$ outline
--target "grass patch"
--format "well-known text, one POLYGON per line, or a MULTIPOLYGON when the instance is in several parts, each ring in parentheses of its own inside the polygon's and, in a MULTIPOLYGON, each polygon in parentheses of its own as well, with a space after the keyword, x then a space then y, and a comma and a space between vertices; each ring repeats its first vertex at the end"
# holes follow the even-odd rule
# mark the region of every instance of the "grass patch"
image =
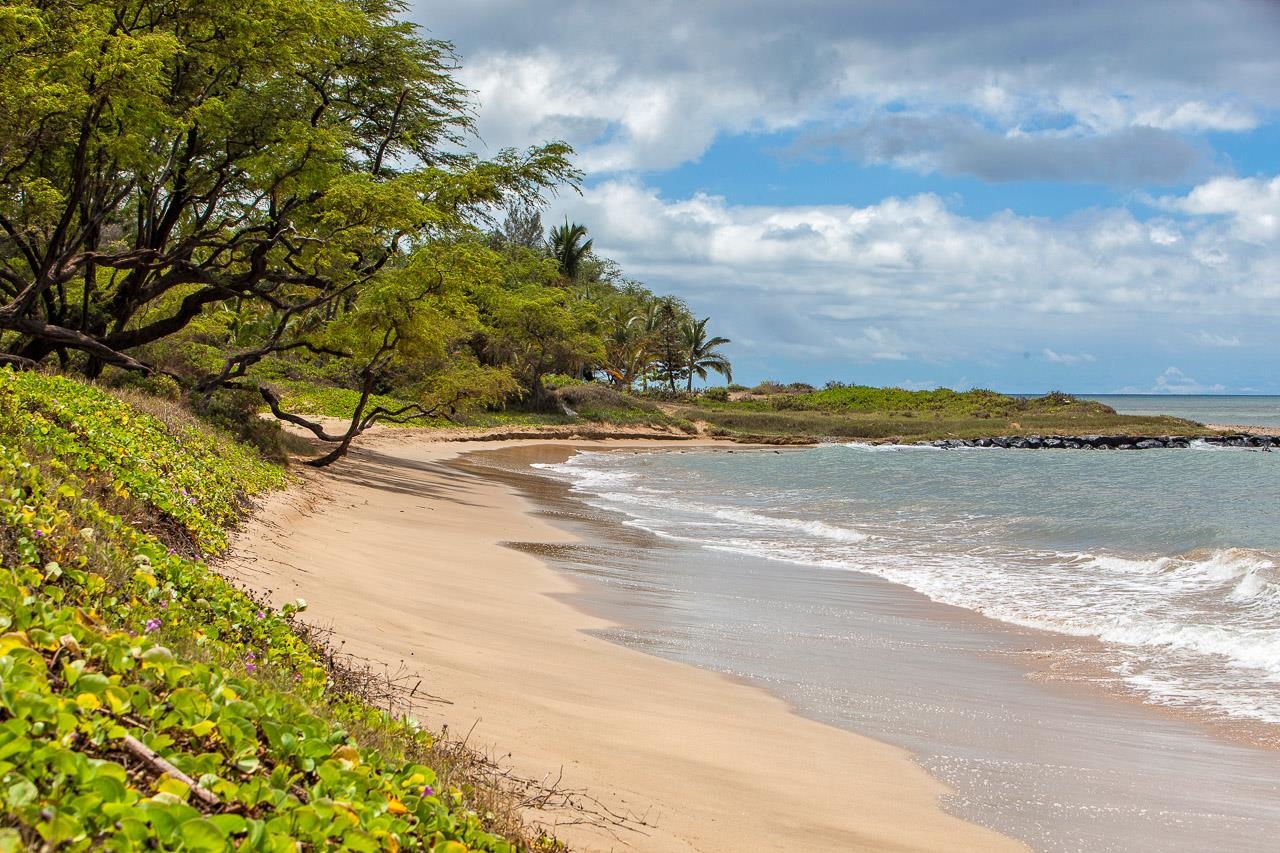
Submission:
POLYGON ((1196 435, 1205 433, 1203 426, 1177 418, 1120 415, 1102 403, 1077 399, 1057 392, 1036 399, 1017 398, 983 390, 956 392, 946 389, 914 392, 901 389, 854 386, 807 392, 783 392, 729 401, 701 400, 695 405, 674 405, 674 412, 685 419, 706 421, 716 433, 742 438, 784 436, 878 440, 927 440, 943 438, 975 438, 1008 435, 1057 434, 1196 435))

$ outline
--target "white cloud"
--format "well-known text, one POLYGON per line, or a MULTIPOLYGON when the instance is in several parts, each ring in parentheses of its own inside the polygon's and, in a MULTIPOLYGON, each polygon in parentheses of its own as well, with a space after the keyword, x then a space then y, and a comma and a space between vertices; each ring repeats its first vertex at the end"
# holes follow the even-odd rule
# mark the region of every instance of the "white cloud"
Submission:
POLYGON ((1233 235, 1239 240, 1258 243, 1272 242, 1280 238, 1280 176, 1270 178, 1215 178, 1194 188, 1186 197, 1161 198, 1156 204, 1165 209, 1193 215, 1220 215, 1230 217, 1233 235))
POLYGON ((1088 353, 1071 354, 1059 353, 1045 347, 1043 350, 1043 355, 1046 361, 1057 364, 1072 365, 1095 362, 1097 358, 1093 355, 1088 353))
POLYGON ((772 353, 807 359, 950 361, 1005 358, 1030 350, 1052 363, 1100 369, 1119 335, 1132 347, 1164 347, 1171 338, 1186 340, 1210 321, 1220 330, 1213 339, 1201 331, 1196 342, 1224 346, 1231 339, 1270 340, 1263 330, 1280 322, 1280 244, 1242 240, 1232 219, 1196 217, 1177 226, 1177 239, 1152 239, 1152 231, 1174 233, 1174 225, 1141 222, 1122 208, 1057 221, 1002 212, 985 218, 965 217, 934 194, 887 198, 872 205, 735 206, 722 197, 700 194, 670 200, 637 179, 609 181, 558 201, 547 221, 569 218, 588 225, 598 251, 617 260, 629 274, 660 291, 681 293, 699 312, 715 314, 718 331, 764 359, 772 353), (1042 347, 1044 339, 1064 342, 1053 350, 1042 347))
POLYGON ((1227 101, 1213 104, 1198 100, 1179 103, 1171 103, 1149 108, 1136 114, 1133 120, 1135 124, 1168 130, 1187 131, 1248 131, 1258 126, 1259 120, 1254 111, 1245 106, 1227 101))
POLYGON ((1200 330, 1192 335, 1193 340, 1200 345, 1209 347, 1234 348, 1241 346, 1241 341, 1238 335, 1218 335, 1204 330, 1200 330))
POLYGON ((1225 391, 1226 387, 1220 383, 1210 384, 1203 384, 1185 374, 1176 367, 1169 367, 1160 375, 1156 377, 1154 386, 1149 390, 1153 393, 1182 394, 1195 394, 1220 393, 1225 391))
POLYGON ((1244 131, 1280 106, 1280 57, 1274 49, 1280 27, 1280 6, 1247 0, 1182 5, 1171 15, 1166 0, 1082 0, 1071 5, 804 1, 742 5, 734 0, 701 0, 697 3, 627 0, 606 4, 532 4, 510 0, 459 3, 415 0, 409 14, 441 37, 455 41, 464 58, 462 79, 480 94, 480 133, 492 147, 563 137, 582 152, 584 166, 596 173, 663 168, 697 159, 719 134, 817 126, 836 131, 887 117, 886 108, 905 106, 920 116, 971 115, 996 132, 1049 138, 1043 127, 1065 128, 1075 138, 1124 139, 1126 133, 1244 131))

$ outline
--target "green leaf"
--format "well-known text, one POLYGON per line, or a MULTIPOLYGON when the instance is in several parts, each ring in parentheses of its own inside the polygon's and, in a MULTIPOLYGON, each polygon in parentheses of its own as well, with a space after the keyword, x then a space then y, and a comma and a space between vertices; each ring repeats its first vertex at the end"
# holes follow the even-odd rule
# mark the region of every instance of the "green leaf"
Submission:
POLYGON ((180 831, 180 836, 183 848, 194 853, 218 853, 226 848, 226 834, 218 825, 209 819, 201 817, 190 820, 182 824, 180 831))
POLYGON ((29 780, 20 777, 7 789, 5 798, 7 805, 11 808, 20 808, 35 802, 39 795, 37 787, 29 780))

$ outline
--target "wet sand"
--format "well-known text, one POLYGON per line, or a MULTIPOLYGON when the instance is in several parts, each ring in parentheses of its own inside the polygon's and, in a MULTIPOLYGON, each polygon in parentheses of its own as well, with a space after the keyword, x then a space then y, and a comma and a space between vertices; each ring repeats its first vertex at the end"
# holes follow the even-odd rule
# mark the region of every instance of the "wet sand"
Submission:
POLYGON ((469 734, 469 743, 488 748, 523 776, 561 780, 562 787, 584 791, 629 821, 620 829, 562 822, 557 832, 578 850, 706 851, 779 850, 1017 850, 1021 844, 941 809, 947 790, 898 747, 793 714, 787 702, 738 680, 646 654, 604 639, 621 626, 565 602, 591 595, 590 588, 501 543, 574 544, 576 537, 531 514, 532 506, 505 481, 451 463, 460 453, 513 444, 422 442, 405 433, 369 443, 304 486, 272 499, 239 536, 221 569, 280 603, 300 596, 309 600, 308 620, 332 629, 352 654, 422 674, 426 691, 449 700, 426 722, 469 734))
MULTIPOLYGON (((1270 850, 1280 828, 1280 752, 1244 745, 1191 718, 1111 694, 1104 678, 1106 650, 1099 644, 1000 624, 960 609, 936 604, 907 589, 868 575, 800 566, 711 551, 664 540, 623 524, 620 515, 584 506, 557 483, 527 474, 532 450, 472 456, 472 465, 494 466, 578 542, 525 547, 587 583, 568 600, 620 626, 601 630, 598 635, 648 653, 725 672, 785 699, 801 714, 902 745, 955 790, 944 802, 956 813, 1015 835, 1041 850, 1270 850)), ((539 450, 546 461, 565 458, 563 447, 539 450)))

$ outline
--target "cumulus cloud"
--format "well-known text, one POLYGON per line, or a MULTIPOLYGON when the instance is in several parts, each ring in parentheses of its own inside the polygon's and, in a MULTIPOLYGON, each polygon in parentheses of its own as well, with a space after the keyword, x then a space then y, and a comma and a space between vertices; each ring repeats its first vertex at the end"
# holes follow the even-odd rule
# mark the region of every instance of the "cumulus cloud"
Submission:
MULTIPOLYGON (((662 168, 696 159, 719 134, 816 127, 838 130, 860 126, 904 105, 919 115, 973 114, 1001 133, 1033 129, 1047 117, 1062 118, 1078 137, 1099 136, 1103 150, 1125 143, 1130 130, 1189 132, 1248 130, 1280 105, 1280 57, 1274 48, 1280 27, 1280 6, 1247 0, 1184 4, 1172 15, 1165 0, 1081 0, 1067 8, 1057 4, 960 3, 920 0, 850 3, 831 0, 742 5, 734 0, 535 4, 511 0, 460 3, 414 0, 410 17, 457 44, 464 58, 463 79, 479 93, 481 135, 494 147, 549 137, 564 137, 582 151, 585 165, 596 173, 662 168)), ((1187 155, 1168 138, 1147 134, 1161 145, 1163 170, 1187 155)), ((979 141, 956 134, 943 140, 972 149, 979 141)))
POLYGON ((1242 240, 1230 218, 1199 217, 1177 226, 1177 239, 1170 239, 1171 225, 1141 221, 1126 209, 1103 210, 1058 221, 1003 212, 985 217, 964 217, 934 193, 890 198, 868 205, 745 206, 705 193, 670 199, 637 179, 619 179, 586 189, 582 197, 562 198, 549 216, 588 223, 599 251, 619 261, 627 272, 658 290, 679 292, 700 312, 715 314, 718 330, 757 358, 840 359, 863 363, 904 359, 929 363, 1013 359, 1025 352, 1040 353, 1042 363, 1087 368, 1111 368, 1101 355, 1122 336, 1128 346, 1158 348, 1173 338, 1185 340, 1210 319, 1233 334, 1199 335, 1197 343, 1224 345, 1233 336, 1266 341, 1264 329, 1280 322, 1280 246, 1242 240), (1045 349, 1042 340, 1071 342, 1045 349))
POLYGON ((1220 383, 1208 384, 1202 383, 1187 375, 1178 368, 1171 366, 1155 378, 1153 386, 1141 389, 1126 388, 1120 393, 1192 394, 1204 394, 1221 393, 1227 391, 1226 386, 1220 383))
POLYGON ((1236 178, 1220 177, 1197 186, 1187 196, 1162 198, 1156 204, 1165 209, 1193 215, 1205 216, 1222 215, 1230 218, 1232 234, 1239 240, 1256 243, 1275 242, 1280 236, 1280 176, 1270 178, 1236 178))

